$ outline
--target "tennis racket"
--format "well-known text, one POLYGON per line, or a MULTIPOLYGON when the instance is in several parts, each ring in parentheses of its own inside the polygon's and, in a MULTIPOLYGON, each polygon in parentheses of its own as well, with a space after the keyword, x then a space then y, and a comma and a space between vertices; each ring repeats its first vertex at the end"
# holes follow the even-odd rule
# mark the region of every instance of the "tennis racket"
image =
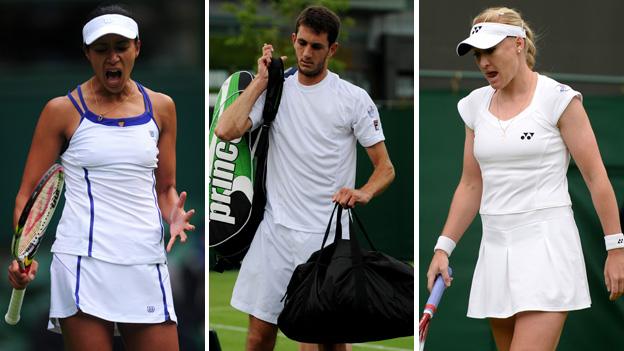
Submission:
MULTIPOLYGON (((64 182, 64 178, 63 167, 55 163, 50 168, 43 176, 36 186, 20 215, 12 241, 11 249, 13 258, 17 260, 21 271, 28 273, 35 254, 41 242, 42 238, 60 199, 64 182)), ((23 300, 25 289, 13 289, 5 320, 8 324, 13 325, 17 324, 20 319, 20 312, 23 300)))
MULTIPOLYGON (((423 313, 422 317, 419 323, 419 331, 420 351, 424 350, 425 341, 427 336, 430 321, 433 317, 435 313, 444 291, 446 287, 443 279, 440 273, 436 278, 430 295, 426 303, 423 313)), ((448 270, 449 276, 452 276, 452 270, 449 266, 448 270)))

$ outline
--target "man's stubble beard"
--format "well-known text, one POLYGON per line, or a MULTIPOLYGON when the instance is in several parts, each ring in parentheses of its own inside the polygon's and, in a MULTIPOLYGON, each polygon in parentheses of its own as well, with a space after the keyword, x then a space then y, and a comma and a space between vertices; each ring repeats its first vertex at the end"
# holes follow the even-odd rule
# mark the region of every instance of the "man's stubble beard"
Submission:
POLYGON ((298 70, 300 73, 307 77, 312 78, 316 77, 323 73, 326 61, 327 61, 327 57, 317 66, 316 66, 311 70, 304 71, 299 63, 299 61, 297 62, 298 70))

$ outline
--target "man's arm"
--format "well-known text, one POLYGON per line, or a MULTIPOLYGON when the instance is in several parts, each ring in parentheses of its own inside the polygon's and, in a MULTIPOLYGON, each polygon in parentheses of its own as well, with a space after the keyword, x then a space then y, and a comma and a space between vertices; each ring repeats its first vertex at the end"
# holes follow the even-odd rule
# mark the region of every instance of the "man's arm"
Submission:
POLYGON ((390 159, 384 142, 383 141, 366 148, 367 153, 374 167, 374 170, 367 182, 363 186, 358 189, 342 188, 332 197, 332 201, 340 203, 344 207, 353 207, 357 204, 365 205, 374 197, 383 192, 390 184, 394 180, 395 176, 394 168, 390 159))
POLYGON ((270 65, 273 49, 271 44, 265 44, 262 49, 263 54, 258 60, 258 71, 256 76, 244 91, 220 116, 215 129, 215 134, 219 139, 229 141, 240 137, 252 127, 252 122, 249 116, 253 106, 258 98, 267 87, 268 83, 268 66, 270 65))
POLYGON ((267 82, 258 75, 252 81, 248 87, 243 92, 221 115, 215 129, 215 134, 219 139, 229 141, 240 137, 252 127, 252 122, 249 116, 252 108, 258 98, 266 88, 267 82))

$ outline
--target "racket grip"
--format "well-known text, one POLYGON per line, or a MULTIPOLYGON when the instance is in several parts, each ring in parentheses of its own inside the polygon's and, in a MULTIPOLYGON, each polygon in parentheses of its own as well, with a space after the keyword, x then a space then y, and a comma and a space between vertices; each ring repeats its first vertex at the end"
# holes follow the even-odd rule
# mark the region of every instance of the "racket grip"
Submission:
MULTIPOLYGON (((446 287, 444 283, 444 281, 441 275, 438 275, 434 283, 430 296, 427 301, 427 305, 430 305, 437 306, 439 302, 446 287)), ((448 272, 451 277, 453 275, 452 270, 449 266, 448 268, 448 272)))
POLYGON ((13 289, 9 305, 8 310, 5 316, 5 321, 10 325, 15 325, 19 322, 20 318, 20 313, 23 301, 24 296, 26 289, 13 289))

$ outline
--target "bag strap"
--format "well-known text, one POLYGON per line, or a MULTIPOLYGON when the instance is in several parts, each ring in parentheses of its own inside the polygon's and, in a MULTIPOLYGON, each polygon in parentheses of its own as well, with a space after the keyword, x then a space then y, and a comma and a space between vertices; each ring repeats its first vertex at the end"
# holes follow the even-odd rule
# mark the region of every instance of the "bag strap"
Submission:
MULTIPOLYGON (((334 214, 339 205, 337 202, 332 211, 324 236, 320 250, 323 250, 328 239, 334 214)), ((319 255, 317 258, 317 264, 319 261, 321 256, 319 253, 319 255)))
MULTIPOLYGON (((365 310, 367 305, 366 294, 366 279, 364 270, 362 250, 357 239, 357 235, 353 229, 353 222, 351 218, 351 214, 354 214, 352 207, 349 211, 349 231, 351 255, 352 267, 352 272, 354 279, 354 294, 356 306, 358 306, 358 310, 365 310)), ((370 245, 371 243, 367 234, 365 234, 366 237, 370 245)), ((358 223, 363 230, 361 223, 358 223)))
POLYGON ((372 242, 369 235, 367 233, 361 221, 355 212, 354 208, 351 208, 349 211, 350 228, 351 236, 355 235, 354 234, 354 227, 352 218, 354 218, 358 225, 361 231, 366 239, 372 250, 377 251, 378 251, 372 242))
MULTIPOLYGON (((359 267, 363 261, 362 256, 360 245, 357 239, 357 237, 352 229, 352 222, 349 216, 349 225, 350 229, 349 232, 349 239, 351 251, 352 262, 354 267, 359 267)), ((340 223, 340 217, 338 217, 337 222, 340 223)))
MULTIPOLYGON (((351 219, 351 215, 349 215, 349 222, 350 228, 349 235, 349 239, 353 272, 355 278, 354 283, 354 294, 357 306, 361 309, 365 309, 367 305, 366 294, 366 279, 364 274, 364 270, 362 252, 353 229, 353 222, 351 219)), ((329 222, 326 229, 320 251, 316 261, 316 268, 319 265, 323 250, 328 239, 334 214, 337 212, 335 236, 334 243, 338 243, 342 238, 342 227, 341 220, 343 207, 336 203, 330 216, 329 222)), ((320 283, 317 277, 318 269, 315 269, 314 272, 316 284, 316 292, 319 293, 320 283)), ((365 232, 359 219, 356 219, 361 228, 372 247, 372 243, 365 232)), ((349 211, 355 216, 352 209, 349 211)))
MULTIPOLYGON (((321 252, 318 256, 316 262, 318 264, 322 255, 322 251, 325 247, 328 240, 333 218, 334 215, 337 211, 336 218, 336 226, 334 239, 333 243, 338 243, 339 240, 343 240, 342 237, 342 225, 341 220, 343 208, 337 203, 336 203, 331 214, 324 236, 320 250, 321 252)), ((349 233, 349 239, 352 257, 352 263, 355 265, 360 265, 362 261, 362 256, 359 243, 356 237, 351 233, 349 233)), ((351 225, 351 219, 350 222, 351 225)))
POLYGON ((266 92, 265 103, 263 109, 263 125, 269 127, 275 118, 280 104, 284 80, 284 68, 282 58, 271 58, 271 62, 268 66, 268 82, 266 92))

